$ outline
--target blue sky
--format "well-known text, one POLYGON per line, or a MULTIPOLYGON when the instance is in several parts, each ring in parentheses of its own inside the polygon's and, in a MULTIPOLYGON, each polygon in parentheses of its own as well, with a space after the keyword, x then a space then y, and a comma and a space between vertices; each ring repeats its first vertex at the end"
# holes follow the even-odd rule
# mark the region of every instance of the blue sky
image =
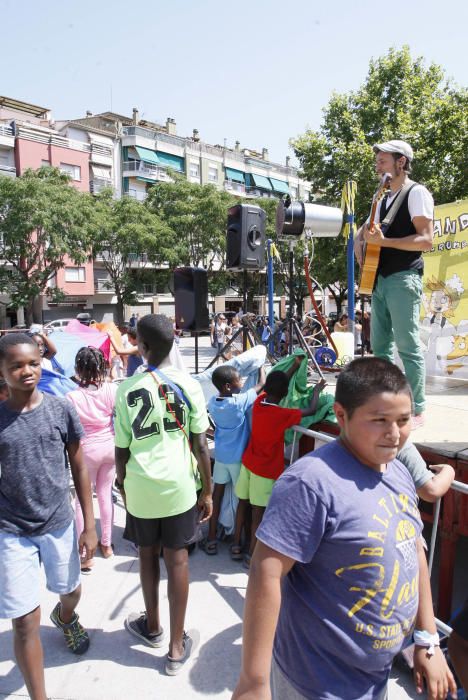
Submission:
POLYGON ((468 4, 465 0, 397 0, 385 3, 367 0, 317 2, 313 0, 257 0, 230 2, 207 0, 148 0, 141 2, 126 0, 45 0, 0 0, 1 71, 0 93, 51 108, 56 119, 83 117, 87 109, 96 112, 111 109, 128 115, 136 105, 142 117, 163 123, 168 116, 175 118, 179 135, 188 135, 197 127, 203 140, 233 146, 238 139, 243 147, 258 149, 268 146, 271 158, 282 163, 289 150, 288 139, 320 125, 322 111, 333 91, 344 92, 357 89, 365 79, 370 59, 384 55, 391 46, 409 45, 413 55, 438 63, 460 86, 468 84, 468 52, 467 48, 468 4))

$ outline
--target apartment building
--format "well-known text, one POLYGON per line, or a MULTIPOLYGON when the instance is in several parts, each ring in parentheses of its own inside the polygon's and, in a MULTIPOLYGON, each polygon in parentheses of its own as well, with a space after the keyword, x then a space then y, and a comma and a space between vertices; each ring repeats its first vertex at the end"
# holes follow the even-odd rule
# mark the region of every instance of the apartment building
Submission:
MULTIPOLYGON (((150 186, 158 182, 171 181, 174 171, 186 177, 190 182, 214 185, 242 198, 279 197, 288 192, 293 199, 309 200, 310 184, 299 177, 297 169, 290 166, 288 157, 284 165, 271 162, 266 147, 260 152, 241 147, 237 141, 232 149, 226 145, 211 145, 201 140, 198 130, 194 129, 190 137, 178 136, 175 119, 169 117, 163 125, 140 118, 138 109, 134 108, 131 117, 109 111, 97 114, 86 112, 85 116, 69 120, 54 121, 49 109, 6 97, 0 97, 0 176, 16 177, 28 169, 49 165, 57 167, 71 176, 72 184, 82 191, 96 193, 109 186, 116 197, 131 196, 143 202, 150 186)), ((98 320, 112 317, 115 306, 115 297, 109 285, 101 259, 78 266, 68 261, 52 283, 62 288, 66 294, 66 301, 50 305, 44 296, 42 310, 44 321, 56 318, 74 316, 80 311, 87 310, 98 320)), ((142 289, 138 309, 144 313, 158 306, 169 314, 173 313, 173 299, 169 294, 161 295, 150 283, 142 289)), ((129 263, 136 268, 146 266, 145 260, 136 260, 129 263)), ((11 311, 9 320, 21 322, 21 315, 11 311)))

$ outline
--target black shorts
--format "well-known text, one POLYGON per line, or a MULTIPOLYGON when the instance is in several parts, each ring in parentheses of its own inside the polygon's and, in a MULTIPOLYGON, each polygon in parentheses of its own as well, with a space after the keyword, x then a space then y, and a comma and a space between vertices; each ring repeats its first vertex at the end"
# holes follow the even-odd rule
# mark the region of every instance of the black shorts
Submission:
POLYGON ((198 530, 200 515, 196 504, 186 512, 177 515, 160 518, 146 519, 136 517, 127 512, 126 517, 126 524, 123 537, 138 546, 160 546, 172 549, 182 549, 195 541, 198 530))
POLYGON ((458 614, 453 621, 452 625, 452 629, 461 637, 468 642, 468 600, 467 600, 462 610, 458 614))

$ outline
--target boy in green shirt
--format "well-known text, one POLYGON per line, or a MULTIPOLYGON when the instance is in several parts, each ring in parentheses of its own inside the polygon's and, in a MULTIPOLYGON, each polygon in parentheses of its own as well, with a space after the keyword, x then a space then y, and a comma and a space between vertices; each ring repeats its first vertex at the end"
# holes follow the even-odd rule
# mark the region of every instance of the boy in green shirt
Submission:
POLYGON ((133 376, 121 384, 117 393, 115 427, 117 485, 123 496, 127 511, 125 537, 139 547, 140 577, 146 610, 142 615, 132 614, 126 620, 126 629, 150 646, 159 647, 163 645, 164 634, 159 617, 159 558, 162 547, 168 575, 168 595, 170 611, 170 640, 165 669, 168 676, 177 674, 193 652, 197 639, 183 631, 189 586, 187 545, 194 539, 199 521, 210 519, 212 508, 210 459, 205 433, 208 421, 203 394, 197 381, 169 364, 168 358, 174 339, 172 323, 165 315, 149 314, 140 319, 137 328, 138 349, 149 365, 147 371, 133 376), (202 481, 202 491, 197 503, 197 472, 195 460, 198 464, 202 481))

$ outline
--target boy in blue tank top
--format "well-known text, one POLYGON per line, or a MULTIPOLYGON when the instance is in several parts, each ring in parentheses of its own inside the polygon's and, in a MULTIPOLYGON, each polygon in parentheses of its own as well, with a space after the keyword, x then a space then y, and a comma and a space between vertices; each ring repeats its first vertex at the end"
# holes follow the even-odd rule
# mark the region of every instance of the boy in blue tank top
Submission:
POLYGON ((396 366, 384 359, 370 357, 354 360, 338 375, 334 409, 341 431, 339 439, 300 459, 278 478, 257 536, 258 540, 251 566, 244 617, 242 665, 240 679, 233 696, 234 700, 345 700, 385 700, 391 662, 413 633, 415 643, 414 664, 417 693, 423 693, 424 680, 430 700, 444 700, 449 692, 456 698, 456 685, 440 648, 433 612, 429 577, 421 535, 422 528, 414 484, 408 471, 395 457, 408 437, 411 427, 412 399, 408 381, 396 366))

